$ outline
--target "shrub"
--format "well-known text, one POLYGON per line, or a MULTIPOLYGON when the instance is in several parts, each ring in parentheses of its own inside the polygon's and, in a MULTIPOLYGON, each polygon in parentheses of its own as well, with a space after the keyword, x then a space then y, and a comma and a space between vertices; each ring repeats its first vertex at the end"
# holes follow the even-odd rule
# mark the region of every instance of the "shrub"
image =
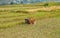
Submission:
POLYGON ((42 6, 48 6, 50 4, 46 3, 42 6))

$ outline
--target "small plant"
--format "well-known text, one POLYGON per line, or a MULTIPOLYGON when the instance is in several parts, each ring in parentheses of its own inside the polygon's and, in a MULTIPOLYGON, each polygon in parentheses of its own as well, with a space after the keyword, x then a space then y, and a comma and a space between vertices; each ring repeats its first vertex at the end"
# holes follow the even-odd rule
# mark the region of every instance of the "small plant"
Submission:
POLYGON ((42 6, 48 6, 50 4, 46 3, 42 6))

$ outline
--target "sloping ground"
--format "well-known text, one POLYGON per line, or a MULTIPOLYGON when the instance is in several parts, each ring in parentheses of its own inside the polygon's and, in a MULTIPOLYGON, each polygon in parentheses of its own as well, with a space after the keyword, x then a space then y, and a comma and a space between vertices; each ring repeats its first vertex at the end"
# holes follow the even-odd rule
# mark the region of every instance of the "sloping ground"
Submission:
POLYGON ((37 20, 37 24, 35 25, 30 25, 24 24, 16 25, 18 26, 8 28, 0 29, 0 38, 60 38, 60 18, 45 18, 47 19, 37 20))

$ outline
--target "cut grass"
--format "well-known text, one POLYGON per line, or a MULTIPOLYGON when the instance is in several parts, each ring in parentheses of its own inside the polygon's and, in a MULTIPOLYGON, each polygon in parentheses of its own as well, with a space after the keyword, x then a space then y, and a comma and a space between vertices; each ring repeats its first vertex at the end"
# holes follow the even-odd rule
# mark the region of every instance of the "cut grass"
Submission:
POLYGON ((60 17, 60 13, 58 12, 59 13, 55 12, 36 12, 34 13, 27 14, 23 13, 10 13, 4 14, 4 13, 0 15, 0 26, 1 28, 4 27, 14 26, 19 23, 23 22, 22 20, 26 19, 25 18, 33 17, 37 20, 38 18, 39 20, 42 19, 54 17, 60 17), (22 22, 20 22, 20 21, 21 21, 22 22))
MULTIPOLYGON (((18 24, 16 22, 21 23, 21 22, 18 22, 23 20, 24 21, 25 18, 34 17, 36 20, 45 19, 45 18, 51 18, 51 17, 60 17, 60 13, 59 12, 60 12, 60 10, 59 9, 54 9, 55 10, 47 11, 47 10, 36 10, 36 12, 34 11, 34 12, 28 11, 28 10, 33 10, 37 8, 46 8, 43 6, 38 5, 36 6, 36 5, 34 6, 34 5, 32 5, 31 6, 27 4, 27 5, 6 5, 6 6, 3 6, 2 7, 0 6, 0 27, 5 27, 5 26, 8 27, 8 26, 15 26, 15 24, 18 24), (28 13, 25 13, 25 12, 28 12, 28 13), (8 23, 9 22, 9 23, 8 23), (13 22, 13 23, 12 23, 13 22), (15 23, 15 24, 14 24, 15 23)), ((48 6, 47 6, 48 7, 48 6)))
MULTIPOLYGON (((15 5, 11 5, 11 6, 3 6, 2 8, 0 7, 1 9, 0 9, 0 38, 60 38, 60 10, 58 10, 56 11, 56 10, 52 10, 52 11, 44 11, 44 10, 41 11, 40 10, 39 11, 37 10, 37 12, 28 12, 28 13, 23 13, 23 12, 16 12, 15 10, 17 10, 18 11, 21 10, 25 12, 25 10, 28 10, 29 9, 31 10, 31 9, 37 9, 35 8, 36 6, 33 5, 33 7, 29 5, 28 5, 27 6, 25 5, 25 7, 24 6, 22 7, 22 6, 18 5, 15 6, 15 5), (32 24, 26 24, 24 23, 25 20, 24 20, 26 18, 34 17, 36 20, 37 23, 32 25, 32 24), (3 11, 2 9, 4 9, 3 11), (6 12, 5 10, 7 10, 6 12), (19 7, 17 8, 17 7, 19 7), (11 7, 12 7, 12 8, 11 7), (6 9, 7 8, 7 9, 6 9), (2 11, 1 10, 2 10, 2 11), (14 11, 14 12, 13 12, 14 11)), ((41 8, 40 5, 37 5, 37 7, 40 7, 41 8)))

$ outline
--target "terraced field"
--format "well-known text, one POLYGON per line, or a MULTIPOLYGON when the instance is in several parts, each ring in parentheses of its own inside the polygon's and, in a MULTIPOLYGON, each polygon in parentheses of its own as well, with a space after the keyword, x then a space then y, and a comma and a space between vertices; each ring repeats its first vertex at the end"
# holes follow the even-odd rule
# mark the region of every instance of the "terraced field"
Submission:
MULTIPOLYGON (((15 5, 15 6, 14 5, 10 5, 10 6, 0 6, 0 38, 60 38, 60 8, 56 9, 55 8, 60 7, 60 6, 55 6, 55 8, 49 11, 48 10, 44 10, 44 9, 48 9, 46 7, 41 7, 41 6, 33 6, 32 8, 31 6, 23 6, 23 7, 19 5, 15 5), (25 24, 24 21, 25 18, 34 17, 36 20, 37 23, 35 25, 32 25, 32 24, 29 25, 29 24, 25 24), (29 11, 29 10, 33 10, 33 12, 29 11), (42 10, 40 10, 41 8, 42 10), (43 8, 45 8, 43 9, 43 8), (28 10, 28 9, 30 9, 28 10), (39 7, 39 8, 38 7, 39 7)), ((49 9, 51 9, 50 7, 48 7, 49 9)), ((52 7, 53 8, 53 6, 52 7)))

